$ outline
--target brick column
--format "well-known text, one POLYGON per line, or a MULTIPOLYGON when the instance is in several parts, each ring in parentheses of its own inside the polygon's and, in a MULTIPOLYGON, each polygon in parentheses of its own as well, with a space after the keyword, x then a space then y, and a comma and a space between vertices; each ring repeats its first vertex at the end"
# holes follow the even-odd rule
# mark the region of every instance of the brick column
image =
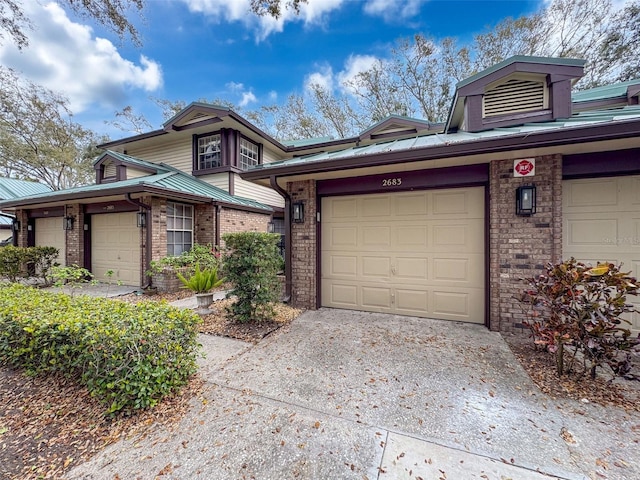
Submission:
POLYGON ((151 238, 152 236, 152 247, 151 260, 158 260, 167 256, 167 208, 166 199, 155 197, 151 199, 146 199, 146 204, 151 206, 151 220, 148 219, 147 225, 152 229, 151 238))
POLYGON ((194 209, 194 243, 205 245, 209 244, 214 245, 215 243, 215 207, 211 204, 197 204, 194 209))
POLYGON ((560 261, 562 245, 562 162, 560 155, 536 157, 535 177, 513 177, 513 160, 492 161, 490 168, 490 223, 489 228, 490 248, 490 322, 491 330, 506 332, 522 332, 523 311, 517 299, 524 287, 523 278, 531 277, 541 273, 546 263, 560 261), (528 217, 520 217, 515 214, 515 194, 517 186, 534 183, 537 191, 537 213, 528 217))
POLYGON ((310 309, 316 309, 317 303, 317 231, 316 214, 317 210, 316 199, 316 184, 314 180, 291 182, 286 185, 293 203, 301 201, 304 203, 304 223, 292 223, 292 236, 291 240, 292 250, 292 295, 291 304, 296 307, 310 309))
POLYGON ((28 218, 26 210, 16 210, 16 217, 20 223, 20 230, 18 233, 18 237, 17 246, 22 247, 28 247, 28 218))
POLYGON ((77 265, 80 267, 84 267, 84 213, 82 212, 79 204, 70 204, 66 206, 66 215, 74 218, 73 229, 65 231, 66 237, 66 253, 61 252, 61 257, 64 256, 67 265, 77 265))

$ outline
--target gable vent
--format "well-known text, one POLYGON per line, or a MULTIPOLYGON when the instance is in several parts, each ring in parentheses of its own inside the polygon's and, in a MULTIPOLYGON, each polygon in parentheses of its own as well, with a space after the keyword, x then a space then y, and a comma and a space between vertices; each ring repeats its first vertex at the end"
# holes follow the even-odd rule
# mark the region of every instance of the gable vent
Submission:
POLYGON ((487 90, 483 97, 483 117, 518 113, 538 110, 542 110, 546 108, 546 90, 544 82, 534 81, 514 78, 487 90))
POLYGON ((104 164, 104 173, 103 177, 106 178, 112 178, 117 176, 117 171, 116 166, 113 162, 109 162, 104 164))

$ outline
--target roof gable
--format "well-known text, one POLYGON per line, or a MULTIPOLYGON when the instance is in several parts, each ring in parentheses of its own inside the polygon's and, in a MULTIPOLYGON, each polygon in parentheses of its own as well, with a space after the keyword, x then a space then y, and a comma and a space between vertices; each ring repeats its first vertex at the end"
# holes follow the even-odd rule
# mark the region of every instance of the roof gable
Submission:
POLYGON ((414 136, 420 133, 433 132, 442 130, 442 124, 437 124, 431 123, 425 120, 397 115, 390 115, 367 129, 360 133, 358 138, 361 140, 378 139, 405 136, 409 135, 414 136))

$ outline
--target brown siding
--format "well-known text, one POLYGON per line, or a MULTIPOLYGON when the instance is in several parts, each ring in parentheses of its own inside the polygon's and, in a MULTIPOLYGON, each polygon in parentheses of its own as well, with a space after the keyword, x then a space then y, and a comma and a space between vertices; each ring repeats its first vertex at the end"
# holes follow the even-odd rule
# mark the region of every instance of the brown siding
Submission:
POLYGON ((536 174, 532 177, 513 178, 513 160, 495 161, 491 163, 490 180, 490 222, 489 226, 490 262, 489 276, 490 288, 490 329, 505 332, 521 332, 521 325, 524 315, 519 303, 516 298, 525 286, 520 279, 542 273, 544 266, 547 262, 560 260, 562 245, 562 162, 559 155, 540 157, 536 158, 536 174), (529 217, 519 217, 515 215, 515 192, 518 185, 534 183, 537 189, 537 213, 529 217))
POLYGON ((293 247, 291 260, 292 274, 292 305, 299 308, 316 309, 317 303, 317 238, 316 215, 317 210, 316 199, 316 185, 314 180, 294 182, 286 184, 293 203, 301 201, 305 203, 304 223, 293 223, 291 243, 293 247))

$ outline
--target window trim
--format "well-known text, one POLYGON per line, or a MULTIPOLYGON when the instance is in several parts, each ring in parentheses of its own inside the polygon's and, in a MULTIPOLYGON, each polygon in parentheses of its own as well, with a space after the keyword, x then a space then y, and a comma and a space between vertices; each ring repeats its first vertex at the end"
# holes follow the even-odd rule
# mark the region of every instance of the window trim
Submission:
POLYGON ((233 129, 224 128, 219 130, 198 134, 192 135, 192 175, 195 176, 228 172, 240 173, 247 170, 240 169, 240 141, 244 140, 252 144, 257 146, 258 150, 257 166, 263 164, 263 144, 252 139, 233 129), (220 135, 221 161, 221 166, 212 168, 202 169, 199 168, 199 139, 213 135, 220 135))
POLYGON ((251 166, 256 166, 262 164, 262 144, 254 141, 244 135, 240 134, 238 137, 237 154, 235 159, 236 161, 236 167, 241 171, 246 171, 250 168, 242 168, 242 164, 241 159, 242 155, 241 150, 241 143, 243 140, 257 147, 257 155, 256 164, 251 166))
MULTIPOLYGON (((167 256, 178 256, 174 253, 169 253, 169 232, 190 232, 191 236, 190 249, 192 248, 195 242, 194 236, 195 224, 195 209, 193 205, 179 202, 167 201, 166 206, 167 210, 166 215, 167 220, 165 229, 167 234, 166 240, 167 256), (190 229, 177 229, 174 227, 170 229, 169 226, 169 214, 168 212, 170 203, 174 206, 174 211, 176 206, 188 207, 191 212, 190 221, 191 219, 190 229)), ((180 218, 184 221, 187 217, 184 215, 178 217, 174 214, 171 218, 180 218)), ((185 243, 181 241, 180 245, 184 247, 185 243)), ((172 242, 171 245, 175 247, 176 242, 172 242)), ((173 250, 175 253, 175 248, 173 250)))

